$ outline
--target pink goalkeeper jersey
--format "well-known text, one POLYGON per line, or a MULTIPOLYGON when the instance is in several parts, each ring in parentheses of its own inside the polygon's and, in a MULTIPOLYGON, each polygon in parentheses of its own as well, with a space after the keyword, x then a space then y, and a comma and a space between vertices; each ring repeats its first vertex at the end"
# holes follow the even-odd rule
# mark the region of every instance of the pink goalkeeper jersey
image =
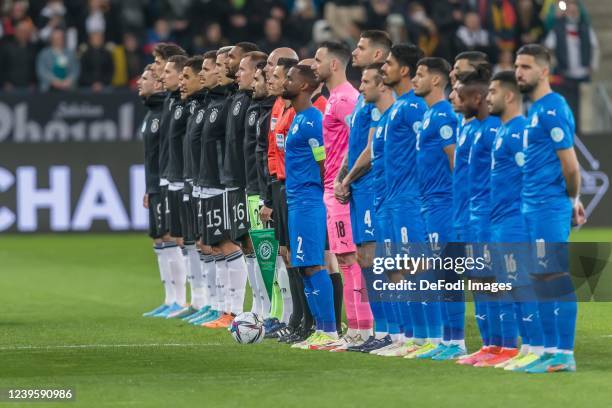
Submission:
POLYGON ((360 93, 347 81, 331 90, 323 118, 323 137, 326 155, 325 164, 325 179, 324 186, 326 190, 333 191, 333 184, 347 151, 350 119, 360 93))

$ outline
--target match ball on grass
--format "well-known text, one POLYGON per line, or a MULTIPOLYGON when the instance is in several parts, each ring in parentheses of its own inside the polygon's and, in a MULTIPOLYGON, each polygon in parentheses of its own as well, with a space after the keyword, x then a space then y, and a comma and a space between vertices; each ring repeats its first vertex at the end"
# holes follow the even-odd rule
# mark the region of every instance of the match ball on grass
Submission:
POLYGON ((265 331, 263 321, 257 314, 250 312, 243 312, 235 317, 229 328, 229 330, 233 337, 238 343, 245 344, 249 344, 260 343, 264 337, 265 331))

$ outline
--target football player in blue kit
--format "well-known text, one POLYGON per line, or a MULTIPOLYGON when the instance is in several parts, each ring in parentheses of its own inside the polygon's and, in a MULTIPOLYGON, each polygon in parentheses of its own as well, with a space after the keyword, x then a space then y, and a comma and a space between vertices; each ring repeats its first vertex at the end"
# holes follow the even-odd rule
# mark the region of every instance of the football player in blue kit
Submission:
POLYGON ((534 287, 539 300, 539 310, 544 336, 544 354, 537 360, 523 368, 527 373, 542 373, 577 370, 573 352, 577 311, 576 297, 570 275, 562 265, 556 271, 554 267, 558 253, 553 257, 549 250, 568 242, 571 225, 582 225, 586 220, 583 206, 580 200, 580 170, 573 144, 575 129, 574 117, 565 99, 551 90, 549 79, 551 63, 551 55, 545 47, 533 43, 523 47, 516 53, 515 72, 519 88, 533 103, 528 112, 527 127, 523 142, 525 160, 523 170, 522 211, 524 215, 530 240, 536 243, 537 262, 533 262, 534 268, 532 275, 534 287), (549 268, 538 269, 539 264, 549 265, 549 268))

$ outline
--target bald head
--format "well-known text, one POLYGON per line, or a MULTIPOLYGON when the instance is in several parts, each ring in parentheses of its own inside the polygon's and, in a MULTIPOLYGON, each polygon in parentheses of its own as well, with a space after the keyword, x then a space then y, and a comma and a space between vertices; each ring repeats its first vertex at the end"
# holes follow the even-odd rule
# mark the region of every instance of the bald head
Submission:
POLYGON ((272 72, 277 63, 280 58, 287 58, 291 59, 298 60, 298 56, 296 52, 292 49, 288 47, 282 47, 276 49, 272 51, 268 57, 266 65, 264 69, 266 76, 269 76, 272 72))

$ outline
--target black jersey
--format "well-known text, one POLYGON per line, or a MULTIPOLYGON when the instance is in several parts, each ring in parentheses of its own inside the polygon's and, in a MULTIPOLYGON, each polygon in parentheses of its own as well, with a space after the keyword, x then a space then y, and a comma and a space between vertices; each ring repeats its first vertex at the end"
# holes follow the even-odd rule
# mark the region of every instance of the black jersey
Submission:
POLYGON ((199 173, 201 146, 201 138, 204 114, 206 110, 208 91, 203 89, 189 96, 187 107, 189 114, 187 121, 185 137, 183 144, 183 155, 184 159, 183 176, 185 180, 192 180, 196 179, 199 173))
POLYGON ((169 158, 166 177, 169 181, 174 182, 184 181, 183 176, 183 140, 185 136, 187 121, 189 114, 187 107, 187 101, 177 99, 172 106, 172 115, 170 119, 169 132, 169 147, 168 152, 169 158))
POLYGON ((227 116, 226 125, 224 161, 223 170, 221 176, 221 183, 227 187, 246 187, 245 170, 244 144, 245 134, 245 120, 247 111, 251 101, 250 92, 239 90, 233 95, 227 116))
POLYGON ((203 118, 199 175, 196 185, 209 188, 221 188, 223 187, 220 181, 220 174, 223 164, 225 141, 225 131, 227 112, 232 99, 231 96, 235 87, 231 83, 230 85, 220 86, 214 88, 209 91, 208 102, 203 118))
POLYGON ((169 129, 172 110, 175 101, 180 100, 180 94, 178 90, 174 92, 168 92, 164 93, 165 97, 162 110, 162 115, 160 121, 160 139, 159 158, 160 162, 159 169, 161 178, 166 178, 168 172, 169 152, 169 129))
POLYGON ((143 99, 144 104, 148 110, 146 114, 139 132, 144 143, 145 159, 145 169, 146 193, 159 193, 160 189, 159 183, 160 175, 159 161, 160 141, 160 120, 162 113, 163 106, 165 98, 165 94, 161 93, 157 93, 143 99))
POLYGON ((266 127, 265 123, 270 121, 269 117, 272 106, 276 98, 270 97, 259 99, 252 99, 251 103, 246 113, 244 151, 245 165, 246 189, 247 194, 253 195, 257 194, 262 195, 264 194, 259 183, 257 161, 257 151, 260 137, 266 140, 266 155, 267 153, 267 136, 269 124, 266 127), (261 129, 263 124, 266 129, 261 129), (261 131, 266 132, 261 136, 261 131))
POLYGON ((272 177, 269 172, 268 159, 268 144, 269 142, 268 135, 271 123, 271 116, 272 108, 277 98, 272 96, 263 100, 261 106, 262 112, 259 116, 257 126, 257 134, 256 157, 257 173, 261 199, 262 199, 268 208, 272 208, 272 177))

